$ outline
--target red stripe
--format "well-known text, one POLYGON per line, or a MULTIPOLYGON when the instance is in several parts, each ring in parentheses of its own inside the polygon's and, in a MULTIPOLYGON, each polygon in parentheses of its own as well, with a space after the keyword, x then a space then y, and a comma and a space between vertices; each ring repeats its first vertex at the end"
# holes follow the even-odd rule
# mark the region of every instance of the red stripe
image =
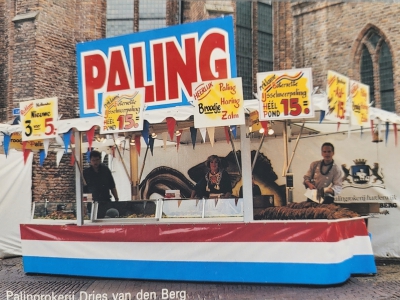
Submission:
POLYGON ((334 242, 358 236, 367 236, 368 233, 363 219, 350 220, 335 222, 315 222, 287 223, 283 222, 265 223, 246 223, 200 224, 177 224, 117 225, 96 225, 92 226, 60 225, 42 225, 24 224, 20 225, 22 240, 72 241, 105 242, 334 242))

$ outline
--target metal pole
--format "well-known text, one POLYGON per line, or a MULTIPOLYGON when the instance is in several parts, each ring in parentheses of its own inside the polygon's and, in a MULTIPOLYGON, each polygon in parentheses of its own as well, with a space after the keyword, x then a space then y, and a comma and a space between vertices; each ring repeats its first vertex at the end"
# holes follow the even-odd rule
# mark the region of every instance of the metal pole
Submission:
POLYGON ((230 130, 229 131, 228 130, 229 134, 230 141, 233 151, 236 161, 239 171, 239 174, 242 175, 241 169, 235 148, 232 137, 232 134, 230 130))
POLYGON ((138 180, 139 184, 140 183, 143 172, 145 165, 146 159, 148 152, 150 146, 148 144, 147 146, 143 162, 140 174, 138 180))
POLYGON ((83 176, 82 169, 82 154, 81 149, 82 137, 81 132, 77 131, 75 131, 75 151, 76 151, 78 155, 75 155, 74 151, 73 153, 75 160, 75 170, 76 192, 76 214, 77 224, 78 226, 82 226, 84 222, 83 219, 83 213, 82 190, 82 180, 85 185, 86 185, 86 183, 83 176))

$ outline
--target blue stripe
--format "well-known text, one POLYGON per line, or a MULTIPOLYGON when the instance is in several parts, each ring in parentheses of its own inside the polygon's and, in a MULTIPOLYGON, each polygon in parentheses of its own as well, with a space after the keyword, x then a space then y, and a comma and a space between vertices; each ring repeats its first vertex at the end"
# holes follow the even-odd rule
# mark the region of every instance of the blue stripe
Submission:
POLYGON ((356 256, 341 263, 330 264, 276 263, 220 262, 187 262, 145 261, 111 260, 63 258, 54 258, 27 256, 23 256, 24 272, 31 273, 113 278, 159 280, 194 281, 225 282, 260 283, 305 284, 327 285, 343 283, 353 274, 376 274, 375 258, 371 255, 356 256))

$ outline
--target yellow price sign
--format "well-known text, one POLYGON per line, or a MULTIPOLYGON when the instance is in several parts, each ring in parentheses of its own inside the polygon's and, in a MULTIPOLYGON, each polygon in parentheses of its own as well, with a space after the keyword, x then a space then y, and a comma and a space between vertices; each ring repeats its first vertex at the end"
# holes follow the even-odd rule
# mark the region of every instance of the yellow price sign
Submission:
POLYGON ((259 97, 260 101, 259 106, 259 116, 260 120, 272 120, 302 118, 314 117, 314 111, 311 100, 312 82, 312 78, 311 69, 307 68, 305 69, 298 69, 259 73, 257 75, 257 84, 259 92, 259 97))
POLYGON ((58 98, 45 98, 47 99, 42 99, 20 102, 20 115, 21 123, 23 127, 22 136, 22 141, 30 141, 34 140, 43 139, 53 138, 57 135, 57 131, 56 122, 58 118, 58 98))
POLYGON ((144 89, 137 89, 133 90, 128 90, 106 93, 104 95, 102 107, 103 125, 100 130, 102 134, 143 130, 143 118, 144 96, 144 89))
MULTIPOLYGON (((9 148, 12 149, 21 150, 23 149, 22 138, 22 134, 18 132, 14 132, 11 136, 9 148)), ((44 145, 43 140, 34 140, 30 141, 27 141, 25 147, 25 149, 38 150, 44 149, 44 145)))
POLYGON ((328 73, 327 84, 328 110, 326 117, 331 120, 335 120, 339 122, 345 118, 346 107, 346 103, 349 95, 349 78, 343 75, 333 71, 329 70, 328 73))
POLYGON ((364 126, 369 125, 370 120, 369 115, 369 105, 370 99, 369 86, 361 83, 357 81, 351 80, 350 83, 350 95, 352 103, 352 109, 351 111, 352 115, 351 120, 351 124, 354 125, 364 126))
POLYGON ((196 83, 192 83, 193 96, 195 104, 194 124, 196 128, 237 125, 241 125, 245 123, 244 107, 242 86, 242 82, 241 78, 232 78, 228 79, 196 83))

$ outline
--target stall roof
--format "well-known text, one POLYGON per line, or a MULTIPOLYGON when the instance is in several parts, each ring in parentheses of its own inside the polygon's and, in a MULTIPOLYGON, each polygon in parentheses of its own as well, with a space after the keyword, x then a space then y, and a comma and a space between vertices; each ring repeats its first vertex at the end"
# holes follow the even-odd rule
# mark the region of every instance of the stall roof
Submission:
MULTIPOLYGON (((166 117, 172 117, 177 121, 179 130, 190 125, 187 121, 193 116, 194 106, 179 106, 179 107, 159 109, 149 110, 145 110, 144 115, 144 119, 154 126, 154 130, 158 132, 165 132, 166 128, 165 121, 166 117), (181 123, 181 127, 179 129, 179 123, 181 123)), ((314 94, 312 97, 316 117, 312 119, 293 120, 289 123, 293 125, 292 134, 297 134, 303 122, 306 122, 302 133, 308 135, 322 133, 334 132, 338 130, 337 124, 326 120, 319 122, 320 110, 326 110, 327 102, 325 94, 314 94)), ((87 131, 95 125, 100 126, 102 123, 102 116, 96 117, 80 118, 61 120, 58 121, 58 130, 59 134, 67 132, 74 127, 79 131, 87 131)), ((377 119, 383 122, 387 122, 400 124, 400 117, 396 114, 377 108, 371 107, 371 119, 377 119)), ((16 132, 21 131, 21 125, 4 124, 0 124, 0 131, 4 134, 10 134, 16 132)), ((245 111, 249 112, 254 110, 258 110, 258 99, 245 100, 245 111)), ((281 135, 284 126, 280 121, 275 121, 273 127, 276 135, 281 135)), ((342 125, 349 124, 348 120, 343 120, 342 125)), ((181 141, 185 142, 186 137, 182 136, 181 141)), ((190 132, 187 137, 190 141, 190 132)))

